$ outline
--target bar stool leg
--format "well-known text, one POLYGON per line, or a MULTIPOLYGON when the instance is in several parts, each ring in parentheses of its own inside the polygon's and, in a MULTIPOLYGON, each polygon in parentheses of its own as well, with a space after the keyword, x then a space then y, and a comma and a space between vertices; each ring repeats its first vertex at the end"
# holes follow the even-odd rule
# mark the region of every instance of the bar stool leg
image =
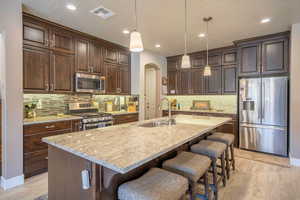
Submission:
POLYGON ((208 176, 208 172, 205 172, 204 177, 205 192, 205 195, 208 200, 209 200, 209 189, 208 176))
POLYGON ((218 188, 217 173, 217 162, 216 164, 217 160, 216 159, 212 159, 212 163, 213 179, 213 184, 212 188, 214 193, 214 197, 216 197, 213 199, 217 200, 218 198, 218 188))
POLYGON ((227 147, 226 150, 225 154, 226 164, 227 175, 227 179, 231 178, 230 177, 230 167, 231 169, 230 164, 229 151, 229 147, 227 147))
POLYGON ((235 162, 234 149, 234 145, 233 142, 230 146, 231 155, 231 159, 233 170, 235 170, 235 162))
POLYGON ((222 153, 221 158, 221 164, 222 170, 221 174, 222 174, 223 185, 225 188, 226 184, 226 176, 225 161, 225 153, 226 152, 222 153))

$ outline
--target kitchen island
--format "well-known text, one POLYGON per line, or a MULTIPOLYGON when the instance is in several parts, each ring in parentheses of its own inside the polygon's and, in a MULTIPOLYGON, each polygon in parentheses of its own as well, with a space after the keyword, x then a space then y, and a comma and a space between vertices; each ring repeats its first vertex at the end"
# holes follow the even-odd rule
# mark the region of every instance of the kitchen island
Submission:
POLYGON ((172 125, 152 126, 154 121, 163 120, 168 118, 156 119, 110 127, 49 137, 42 139, 49 145, 48 152, 49 200, 75 200, 79 199, 94 200, 107 200, 116 199, 117 186, 124 182, 138 177, 150 168, 156 166, 160 166, 163 161, 176 155, 176 151, 187 150, 189 146, 199 141, 210 132, 218 127, 231 120, 230 118, 199 116, 175 115, 176 124, 172 125), (90 187, 83 189, 82 185, 81 172, 86 169, 89 173, 90 187))

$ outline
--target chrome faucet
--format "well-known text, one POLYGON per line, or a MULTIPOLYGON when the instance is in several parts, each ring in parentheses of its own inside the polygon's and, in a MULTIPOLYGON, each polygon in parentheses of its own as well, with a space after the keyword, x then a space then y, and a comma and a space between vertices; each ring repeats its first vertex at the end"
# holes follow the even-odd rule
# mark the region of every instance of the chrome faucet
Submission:
POLYGON ((165 97, 161 99, 160 103, 159 110, 162 110, 162 103, 166 100, 168 103, 168 124, 171 125, 172 125, 172 121, 171 108, 171 100, 170 100, 166 97, 165 97))

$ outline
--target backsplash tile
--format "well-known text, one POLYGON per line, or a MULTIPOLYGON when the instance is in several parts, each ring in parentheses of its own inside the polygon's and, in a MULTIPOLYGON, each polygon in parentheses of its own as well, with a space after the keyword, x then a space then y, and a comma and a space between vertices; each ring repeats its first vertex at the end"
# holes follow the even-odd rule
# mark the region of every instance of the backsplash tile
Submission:
POLYGON ((178 104, 182 105, 181 106, 181 110, 190 110, 193 104, 193 100, 206 100, 210 101, 211 108, 214 110, 222 110, 232 113, 236 113, 237 111, 237 96, 235 95, 203 95, 199 96, 195 95, 196 96, 166 96, 170 99, 176 99, 178 104))
MULTIPOLYGON (((107 101, 114 101, 116 97, 120 97, 121 96, 111 95, 100 95, 78 94, 70 95, 64 94, 24 94, 23 97, 23 101, 24 105, 32 103, 36 103, 38 105, 36 111, 36 116, 39 117, 52 115, 56 115, 62 113, 67 114, 68 110, 68 104, 74 102, 94 102, 92 101, 98 102, 100 111, 104 111, 104 102, 107 101)), ((126 100, 127 99, 132 96, 124 96, 126 100)))

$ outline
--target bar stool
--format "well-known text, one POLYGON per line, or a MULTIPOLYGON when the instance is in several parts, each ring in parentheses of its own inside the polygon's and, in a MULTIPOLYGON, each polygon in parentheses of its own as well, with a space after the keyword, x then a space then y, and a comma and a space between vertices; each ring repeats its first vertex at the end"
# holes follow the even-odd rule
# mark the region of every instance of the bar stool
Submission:
POLYGON ((121 200, 182 200, 186 196, 188 189, 188 180, 184 177, 180 175, 161 169, 157 168, 152 168, 143 175, 137 179, 127 182, 126 182, 119 186, 118 191, 118 199, 121 200))
POLYGON ((229 180, 230 176, 230 172, 231 166, 233 170, 235 170, 235 166, 234 149, 234 139, 235 139, 234 135, 226 133, 218 132, 217 132, 207 137, 207 140, 215 141, 217 142, 221 142, 227 145, 226 152, 226 156, 225 154, 226 159, 226 163, 227 177, 229 180), (230 158, 229 155, 229 149, 230 151, 230 158))
POLYGON ((209 157, 189 152, 184 151, 179 153, 176 157, 166 161, 162 164, 164 169, 181 175, 185 177, 189 180, 190 191, 190 195, 193 200, 197 197, 204 199, 208 199, 209 195, 208 172, 209 169, 211 165, 211 161, 209 157), (205 179, 204 180, 205 194, 203 195, 199 193, 196 192, 196 187, 198 182, 199 183, 201 178, 205 179))
POLYGON ((218 199, 218 185, 219 181, 218 179, 218 175, 220 175, 220 180, 222 180, 224 186, 226 186, 226 178, 225 161, 225 157, 226 145, 222 143, 207 140, 203 140, 198 143, 194 145, 191 146, 191 152, 197 153, 200 154, 205 155, 211 158, 212 162, 213 183, 213 188, 215 196, 215 199, 218 199), (221 161, 221 169, 222 169, 221 173, 217 173, 217 160, 220 159, 221 161))

